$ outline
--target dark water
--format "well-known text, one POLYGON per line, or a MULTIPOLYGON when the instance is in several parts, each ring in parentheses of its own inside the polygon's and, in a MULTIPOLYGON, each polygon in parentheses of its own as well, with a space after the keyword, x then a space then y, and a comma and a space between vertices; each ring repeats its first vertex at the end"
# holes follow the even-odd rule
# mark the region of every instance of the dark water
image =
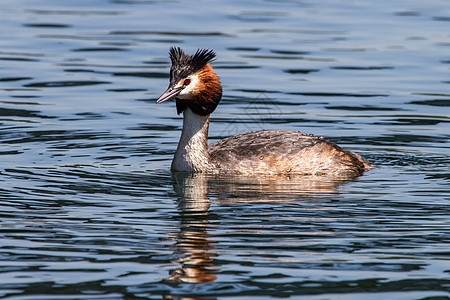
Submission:
POLYGON ((33 1, 19 0, 0 5, 0 151, 2 164, 0 171, 0 299, 184 299, 235 299, 291 297, 297 299, 448 299, 450 287, 450 172, 449 168, 450 102, 450 1, 226 1, 33 1), (189 54, 199 47, 213 48, 219 54, 214 66, 224 85, 224 99, 212 119, 210 134, 212 140, 240 132, 259 129, 290 129, 321 135, 367 158, 376 167, 364 176, 350 181, 309 181, 301 178, 285 179, 172 175, 169 170, 171 158, 177 145, 181 123, 172 102, 156 105, 153 100, 168 86, 168 47, 180 44, 189 54))

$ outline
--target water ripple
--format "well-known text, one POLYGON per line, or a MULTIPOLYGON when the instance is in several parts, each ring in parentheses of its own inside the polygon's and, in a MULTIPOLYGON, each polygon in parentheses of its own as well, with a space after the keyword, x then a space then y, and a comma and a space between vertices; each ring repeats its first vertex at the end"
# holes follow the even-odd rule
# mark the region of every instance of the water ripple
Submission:
POLYGON ((0 173, 0 299, 56 298, 60 299, 247 298, 264 297, 374 299, 447 299, 449 286, 449 171, 448 98, 448 37, 443 32, 449 9, 438 0, 405 2, 363 1, 351 6, 331 1, 320 3, 253 1, 223 2, 205 6, 205 2, 112 0, 50 3, 18 0, 1 9, 0 132, 2 165, 0 173), (219 54, 212 65, 222 81, 224 97, 211 119, 210 141, 248 130, 267 129, 289 129, 320 135, 364 156, 375 168, 354 180, 193 175, 170 172, 170 162, 175 152, 182 124, 173 101, 160 105, 153 103, 168 85, 170 62, 167 53, 170 46, 181 46, 190 54, 198 48, 212 48, 219 54))

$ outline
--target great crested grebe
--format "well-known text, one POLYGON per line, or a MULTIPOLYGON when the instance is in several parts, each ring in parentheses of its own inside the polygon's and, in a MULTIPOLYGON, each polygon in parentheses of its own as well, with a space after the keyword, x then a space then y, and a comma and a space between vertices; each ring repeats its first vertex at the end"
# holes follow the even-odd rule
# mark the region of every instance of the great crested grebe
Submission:
POLYGON ((239 174, 294 175, 310 175, 340 177, 355 177, 370 169, 370 165, 358 155, 343 149, 334 143, 319 137, 298 132, 283 130, 269 130, 255 131, 236 135, 211 144, 207 144, 209 121, 209 116, 216 108, 222 97, 221 82, 209 63, 217 56, 214 51, 206 49, 199 49, 193 56, 185 54, 180 47, 172 47, 169 52, 172 65, 170 69, 170 83, 166 91, 157 99, 156 103, 161 103, 175 97, 176 101, 177 114, 183 113, 183 128, 176 152, 172 164, 173 171, 239 174))

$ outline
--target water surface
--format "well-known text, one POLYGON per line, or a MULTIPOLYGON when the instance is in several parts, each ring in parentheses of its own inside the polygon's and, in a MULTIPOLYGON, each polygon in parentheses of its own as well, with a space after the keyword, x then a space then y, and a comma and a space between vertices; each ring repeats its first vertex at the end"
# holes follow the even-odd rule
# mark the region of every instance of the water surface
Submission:
POLYGON ((2 166, 0 170, 0 297, 7 299, 179 299, 190 296, 199 299, 236 299, 286 297, 303 299, 447 299, 450 288, 449 147, 450 61, 449 2, 444 0, 418 1, 230 1, 223 3, 208 1, 16 1, 0 6, 0 130, 2 166), (168 87, 168 49, 175 44, 190 54, 200 47, 212 48, 219 54, 213 65, 223 84, 224 98, 211 119, 210 141, 249 130, 286 129, 321 135, 363 156, 375 166, 368 174, 350 181, 310 180, 303 178, 259 178, 171 174, 170 163, 182 127, 173 102, 156 105, 153 101, 168 87))

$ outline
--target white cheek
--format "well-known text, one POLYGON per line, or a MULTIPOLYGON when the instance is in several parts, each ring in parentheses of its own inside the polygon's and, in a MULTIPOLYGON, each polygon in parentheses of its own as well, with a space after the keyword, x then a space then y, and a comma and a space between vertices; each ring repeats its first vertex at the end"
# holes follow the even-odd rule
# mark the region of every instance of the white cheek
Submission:
POLYGON ((196 91, 196 87, 199 81, 198 77, 194 76, 193 76, 189 78, 191 80, 190 84, 185 87, 180 93, 177 97, 181 99, 187 99, 195 95, 196 91))

